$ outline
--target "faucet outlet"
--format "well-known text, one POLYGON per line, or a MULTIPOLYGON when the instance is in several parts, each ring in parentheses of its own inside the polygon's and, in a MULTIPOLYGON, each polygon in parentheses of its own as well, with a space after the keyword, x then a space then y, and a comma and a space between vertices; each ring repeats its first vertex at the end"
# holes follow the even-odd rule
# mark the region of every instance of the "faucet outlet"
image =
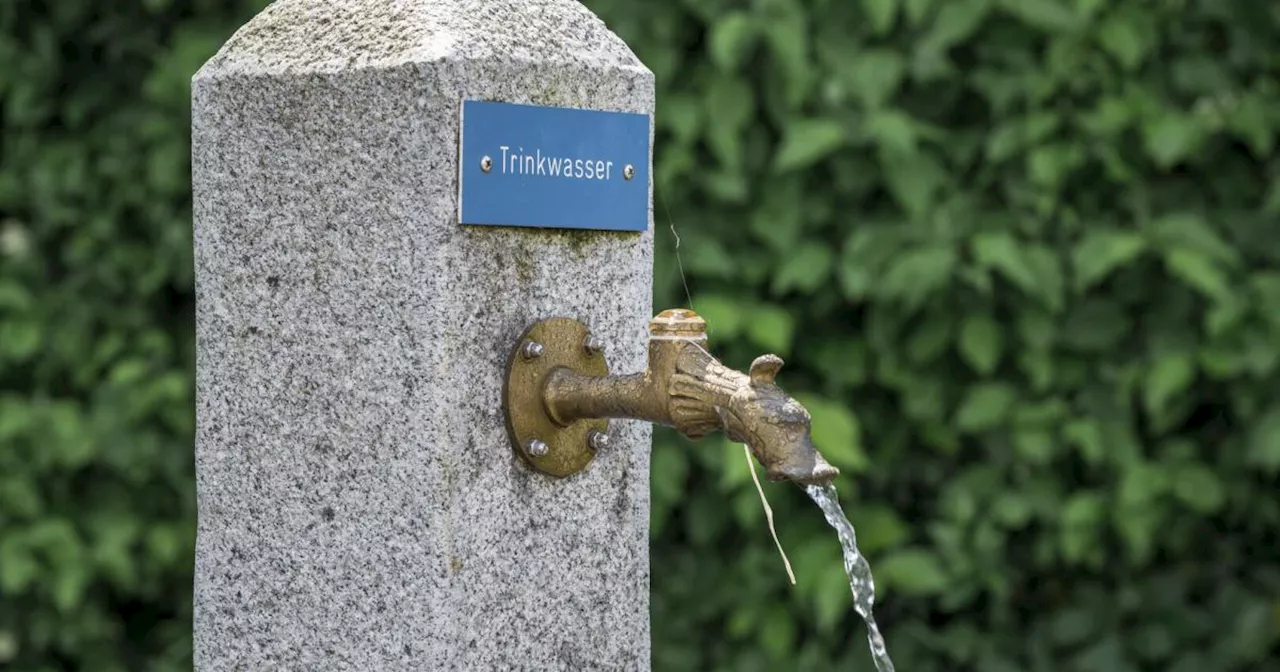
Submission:
POLYGON ((611 418, 641 420, 672 427, 694 440, 718 430, 732 440, 746 444, 772 481, 792 481, 802 485, 829 484, 839 473, 812 445, 809 413, 773 381, 784 362, 772 353, 755 358, 747 374, 728 368, 707 351, 706 321, 691 310, 677 309, 660 312, 649 323, 648 365, 643 372, 611 376, 604 354, 604 344, 579 321, 559 316, 532 324, 518 340, 509 360, 503 395, 507 429, 517 453, 536 470, 560 478, 584 469, 599 451, 608 445, 608 425, 611 418), (542 345, 538 355, 530 358, 526 351, 529 342, 542 345), (534 439, 546 447, 536 452, 528 448, 534 439))

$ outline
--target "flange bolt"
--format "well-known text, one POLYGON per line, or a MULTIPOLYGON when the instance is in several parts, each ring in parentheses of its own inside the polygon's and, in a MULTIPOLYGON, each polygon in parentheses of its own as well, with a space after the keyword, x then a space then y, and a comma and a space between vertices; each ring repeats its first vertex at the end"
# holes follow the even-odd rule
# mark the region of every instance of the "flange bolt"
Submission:
POLYGON ((541 356, 544 350, 544 346, 538 342, 532 341, 526 341, 521 349, 522 356, 526 359, 535 359, 541 356))

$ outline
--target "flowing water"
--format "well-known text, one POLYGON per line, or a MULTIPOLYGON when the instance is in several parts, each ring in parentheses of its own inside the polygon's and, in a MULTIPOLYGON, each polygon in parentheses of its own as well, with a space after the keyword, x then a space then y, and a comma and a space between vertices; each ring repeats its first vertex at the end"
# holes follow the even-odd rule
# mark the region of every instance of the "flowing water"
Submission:
POLYGON ((893 672, 895 668, 888 654, 885 643, 873 615, 873 607, 875 595, 874 583, 869 564, 857 547, 855 530, 840 506, 834 486, 807 485, 805 489, 810 498, 821 508, 829 525, 836 530, 843 553, 845 571, 848 577, 855 610, 865 621, 868 631, 868 640, 876 669, 880 672, 893 672))

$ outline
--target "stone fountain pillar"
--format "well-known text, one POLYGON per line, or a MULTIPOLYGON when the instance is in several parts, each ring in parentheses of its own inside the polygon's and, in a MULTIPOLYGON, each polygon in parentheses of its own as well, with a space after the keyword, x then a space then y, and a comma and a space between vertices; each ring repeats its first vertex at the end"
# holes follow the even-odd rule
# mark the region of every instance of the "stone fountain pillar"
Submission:
MULTIPOLYGON (((199 514, 195 587, 195 668, 201 671, 287 669, 342 670, 650 669, 648 424, 615 421, 610 444, 584 471, 562 480, 535 472, 513 456, 501 411, 503 371, 511 343, 529 323, 561 314, 585 320, 609 347, 610 365, 624 371, 644 368, 646 322, 651 317, 652 217, 647 183, 641 232, 460 225, 460 106, 468 99, 652 114, 654 77, 600 20, 573 0, 278 0, 236 33, 193 79, 193 173, 197 311, 197 475, 199 514)), ((650 156, 635 175, 650 184, 650 156)))

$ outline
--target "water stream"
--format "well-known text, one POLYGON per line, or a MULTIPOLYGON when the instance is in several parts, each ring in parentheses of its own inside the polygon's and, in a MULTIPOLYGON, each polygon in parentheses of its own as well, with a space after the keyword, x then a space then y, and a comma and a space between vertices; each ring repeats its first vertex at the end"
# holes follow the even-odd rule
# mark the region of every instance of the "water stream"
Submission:
POLYGON ((855 530, 840 506, 834 486, 807 485, 805 489, 810 498, 820 507, 829 525, 836 530, 843 553, 845 571, 848 577, 855 611, 865 620, 868 632, 868 640, 875 667, 880 672, 893 672, 895 668, 888 654, 885 642, 873 615, 873 607, 875 596, 874 582, 869 564, 857 547, 855 530))

